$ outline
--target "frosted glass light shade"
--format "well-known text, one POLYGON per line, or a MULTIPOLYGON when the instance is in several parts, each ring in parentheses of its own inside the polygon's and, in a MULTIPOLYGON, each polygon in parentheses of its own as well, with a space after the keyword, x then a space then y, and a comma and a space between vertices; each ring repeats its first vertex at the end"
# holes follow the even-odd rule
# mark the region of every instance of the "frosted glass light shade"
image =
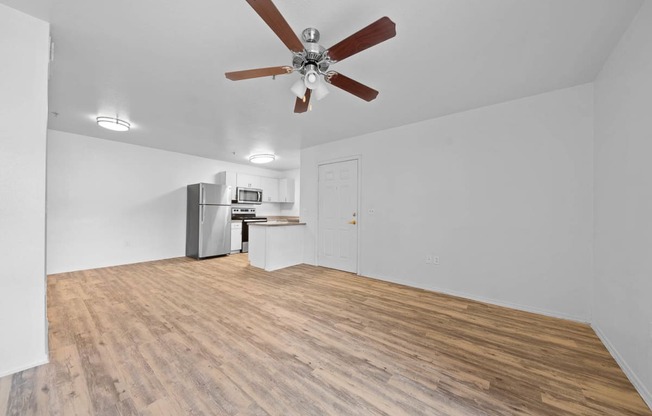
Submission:
POLYGON ((325 96, 329 94, 329 91, 325 84, 327 83, 323 80, 319 80, 317 87, 313 90, 313 93, 316 99, 319 100, 323 99, 325 96))
POLYGON ((115 118, 109 117, 97 117, 96 121, 97 121, 98 125, 104 128, 115 131, 122 132, 128 131, 130 128, 130 123, 126 121, 115 118))
POLYGON ((258 164, 262 164, 271 162, 275 160, 275 155, 271 154, 257 154, 249 157, 250 162, 258 164))
POLYGON ((304 81, 305 87, 310 89, 313 90, 319 85, 320 80, 320 76, 317 72, 313 70, 310 70, 306 72, 304 79, 304 81))
POLYGON ((312 72, 307 75, 306 80, 307 83, 313 85, 317 83, 318 77, 316 73, 312 72))
POLYGON ((306 88, 304 84, 303 78, 301 78, 298 80, 292 85, 291 90, 293 94, 299 98, 302 98, 305 94, 305 90, 306 88))

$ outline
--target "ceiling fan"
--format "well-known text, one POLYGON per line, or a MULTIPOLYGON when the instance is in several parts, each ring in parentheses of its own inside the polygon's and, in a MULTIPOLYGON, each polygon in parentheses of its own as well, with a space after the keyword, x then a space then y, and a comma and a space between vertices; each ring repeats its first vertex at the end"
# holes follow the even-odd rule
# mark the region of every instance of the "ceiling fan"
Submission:
POLYGON ((227 78, 234 81, 261 77, 283 75, 299 71, 301 78, 290 88, 297 97, 294 112, 303 113, 309 110, 311 96, 319 100, 328 94, 327 83, 339 88, 367 101, 371 101, 377 97, 378 91, 334 71, 328 71, 331 65, 391 38, 396 35, 395 24, 387 16, 382 18, 327 49, 319 45, 320 34, 316 28, 307 28, 302 33, 303 43, 297 36, 271 0, 246 0, 250 5, 290 50, 293 55, 292 66, 282 66, 262 68, 224 73, 227 78))

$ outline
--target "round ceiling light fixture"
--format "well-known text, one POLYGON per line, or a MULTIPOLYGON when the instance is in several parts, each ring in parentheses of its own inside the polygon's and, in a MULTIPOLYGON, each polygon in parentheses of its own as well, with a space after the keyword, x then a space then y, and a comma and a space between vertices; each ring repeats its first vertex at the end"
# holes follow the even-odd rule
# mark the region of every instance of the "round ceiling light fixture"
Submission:
POLYGON ((249 160, 251 163, 262 164, 271 162, 275 160, 276 156, 273 154, 256 154, 251 156, 250 155, 249 160))
POLYGON ((131 126, 129 122, 117 118, 109 117, 97 117, 96 120, 98 125, 104 128, 114 131, 122 132, 129 131, 131 126))

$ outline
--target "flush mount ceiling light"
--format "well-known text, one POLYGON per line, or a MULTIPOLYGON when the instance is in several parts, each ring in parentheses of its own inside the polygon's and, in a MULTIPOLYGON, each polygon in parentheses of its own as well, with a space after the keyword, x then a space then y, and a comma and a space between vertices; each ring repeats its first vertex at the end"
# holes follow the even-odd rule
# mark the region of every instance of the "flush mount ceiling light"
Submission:
POLYGON ((122 132, 129 131, 130 127, 130 123, 126 121, 120 119, 109 117, 97 117, 96 121, 98 125, 102 127, 110 130, 122 132))
POLYGON ((268 163, 274 161, 275 159, 275 155, 271 154, 257 154, 249 157, 249 161, 253 163, 260 164, 268 163))

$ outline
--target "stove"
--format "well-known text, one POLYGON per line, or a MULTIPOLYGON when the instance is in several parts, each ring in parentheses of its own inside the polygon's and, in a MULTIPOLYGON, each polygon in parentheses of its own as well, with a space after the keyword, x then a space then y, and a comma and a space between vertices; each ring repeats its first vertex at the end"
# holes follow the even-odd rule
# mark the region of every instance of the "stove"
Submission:
POLYGON ((243 224, 242 227, 242 245, 241 252, 245 253, 248 252, 248 233, 249 235, 248 225, 249 223, 258 222, 267 222, 267 217, 258 217, 256 214, 256 208, 233 207, 231 210, 231 220, 241 220, 243 224))

